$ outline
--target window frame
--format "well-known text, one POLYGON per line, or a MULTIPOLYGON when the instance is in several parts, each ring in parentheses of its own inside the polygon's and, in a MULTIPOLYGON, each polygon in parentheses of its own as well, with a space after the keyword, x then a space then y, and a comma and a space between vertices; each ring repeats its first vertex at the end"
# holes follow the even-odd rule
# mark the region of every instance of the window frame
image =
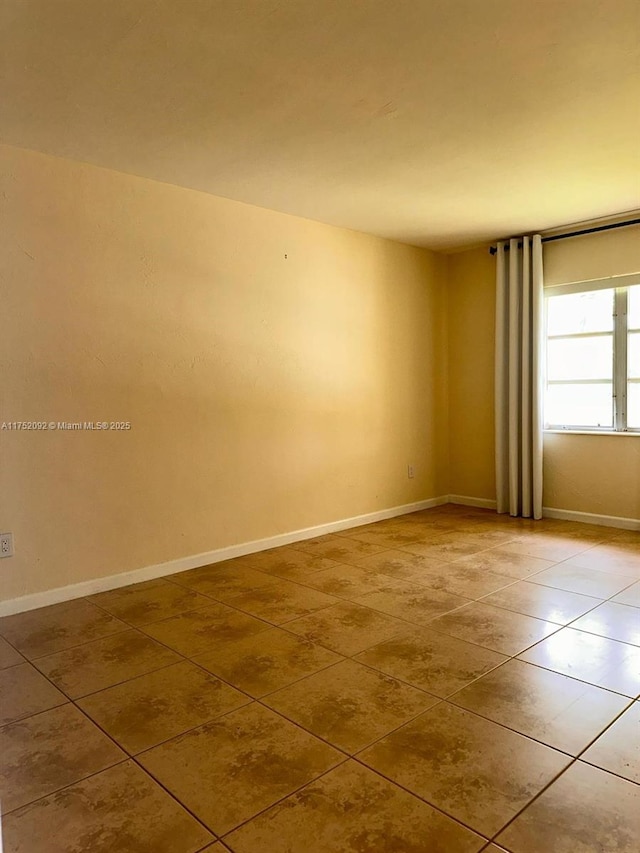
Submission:
MULTIPOLYGON (((640 273, 544 287, 544 323, 543 334, 544 356, 544 398, 545 406, 548 384, 546 361, 548 336, 548 299, 554 297, 588 292, 598 290, 613 290, 613 321, 612 336, 613 358, 612 383, 612 427, 586 425, 552 424, 544 420, 544 431, 614 434, 640 434, 640 427, 629 427, 627 423, 627 393, 629 380, 628 373, 627 345, 629 332, 627 319, 628 315, 628 288, 640 284, 640 273)), ((597 380, 593 380, 593 384, 597 384, 597 380)), ((553 338, 565 337, 560 335, 553 338)), ((585 384, 591 380, 584 380, 585 384)))

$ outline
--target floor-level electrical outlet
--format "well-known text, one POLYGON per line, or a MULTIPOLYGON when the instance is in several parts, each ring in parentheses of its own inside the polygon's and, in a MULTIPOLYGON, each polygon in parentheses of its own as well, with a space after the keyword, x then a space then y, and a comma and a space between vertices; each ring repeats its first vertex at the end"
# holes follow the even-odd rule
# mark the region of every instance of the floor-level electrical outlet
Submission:
POLYGON ((407 470, 407 474, 408 478, 414 478, 415 474, 415 470, 413 465, 408 465, 407 470))
POLYGON ((13 533, 0 533, 0 558, 9 557, 14 555, 13 533))

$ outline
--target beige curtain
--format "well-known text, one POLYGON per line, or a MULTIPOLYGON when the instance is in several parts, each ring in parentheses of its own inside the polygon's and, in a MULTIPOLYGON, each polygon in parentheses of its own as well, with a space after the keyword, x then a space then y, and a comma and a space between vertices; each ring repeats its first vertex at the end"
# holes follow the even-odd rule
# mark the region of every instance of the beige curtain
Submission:
POLYGON ((495 395, 497 512, 538 519, 542 517, 542 320, 543 288, 542 245, 540 235, 499 242, 497 249, 496 300, 496 342, 495 395))

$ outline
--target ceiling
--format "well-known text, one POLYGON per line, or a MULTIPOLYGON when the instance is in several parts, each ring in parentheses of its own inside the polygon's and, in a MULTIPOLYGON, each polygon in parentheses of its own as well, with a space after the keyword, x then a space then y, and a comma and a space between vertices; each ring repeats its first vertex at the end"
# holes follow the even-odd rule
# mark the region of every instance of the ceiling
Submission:
POLYGON ((622 212, 640 207, 640 2, 634 0, 267 0, 2 0, 0 15, 0 141, 436 249, 453 249, 508 235, 622 212))

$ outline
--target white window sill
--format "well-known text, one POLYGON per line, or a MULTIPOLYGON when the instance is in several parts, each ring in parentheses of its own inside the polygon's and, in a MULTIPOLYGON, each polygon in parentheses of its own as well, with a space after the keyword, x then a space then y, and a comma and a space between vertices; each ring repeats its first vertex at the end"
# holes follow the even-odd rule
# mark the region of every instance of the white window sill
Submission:
POLYGON ((620 431, 598 430, 561 429, 544 429, 543 434, 580 435, 615 436, 624 437, 640 437, 640 431, 620 431))

